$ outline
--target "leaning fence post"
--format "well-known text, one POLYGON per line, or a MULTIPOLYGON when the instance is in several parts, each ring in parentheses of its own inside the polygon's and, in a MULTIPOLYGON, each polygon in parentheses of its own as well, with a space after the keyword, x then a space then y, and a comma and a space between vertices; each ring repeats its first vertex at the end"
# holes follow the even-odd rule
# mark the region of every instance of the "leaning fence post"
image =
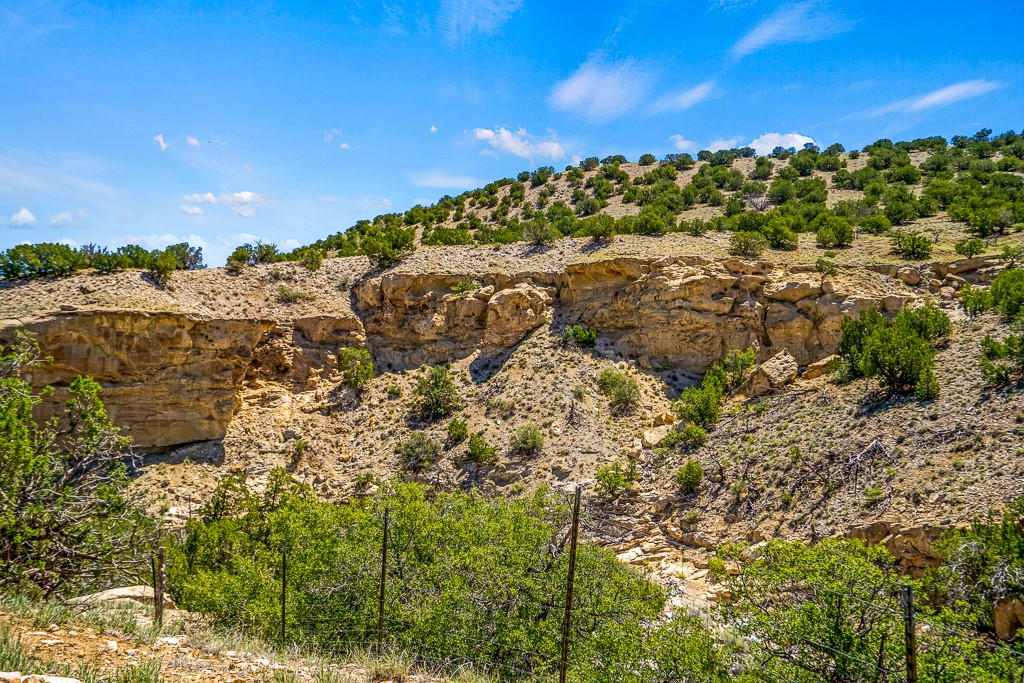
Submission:
POLYGON ((573 515, 571 531, 571 540, 568 572, 566 590, 566 604, 563 619, 561 653, 561 659, 559 669, 559 683, 565 683, 568 666, 569 633, 570 629, 573 595, 579 520, 581 495, 581 488, 577 485, 575 492, 573 515))
POLYGON ((389 530, 389 509, 385 508, 384 513, 383 532, 379 594, 378 615, 377 641, 378 649, 382 649, 384 616, 385 594, 387 567, 387 557, 389 530))
POLYGON ((155 621, 158 626, 162 626, 163 622, 164 603, 165 563, 165 551, 163 547, 159 547, 154 558, 153 572, 154 576, 154 611, 155 621))

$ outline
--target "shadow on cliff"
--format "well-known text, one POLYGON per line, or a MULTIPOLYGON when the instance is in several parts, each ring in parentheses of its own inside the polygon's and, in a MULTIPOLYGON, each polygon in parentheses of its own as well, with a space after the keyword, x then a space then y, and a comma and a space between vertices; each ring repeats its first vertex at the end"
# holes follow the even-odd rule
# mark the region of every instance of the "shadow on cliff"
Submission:
POLYGON ((144 466, 160 463, 164 463, 172 465, 178 465, 188 462, 221 466, 225 463, 225 450, 221 439, 203 441, 177 446, 165 451, 141 453, 144 466))

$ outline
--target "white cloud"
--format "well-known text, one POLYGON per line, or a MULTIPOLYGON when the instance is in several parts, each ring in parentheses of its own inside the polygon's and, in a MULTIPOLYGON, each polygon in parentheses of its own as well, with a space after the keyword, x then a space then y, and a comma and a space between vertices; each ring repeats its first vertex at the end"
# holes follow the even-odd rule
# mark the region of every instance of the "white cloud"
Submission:
POLYGON ((342 142, 339 146, 339 149, 346 150, 352 150, 353 148, 350 144, 346 142, 342 142))
POLYGON ((1001 82, 977 79, 953 84, 933 91, 924 95, 901 100, 869 112, 869 116, 877 116, 889 113, 900 112, 912 113, 945 106, 961 101, 981 96, 1002 87, 1001 82))
POLYGON ((215 196, 212 192, 187 194, 182 197, 183 204, 178 207, 180 211, 189 215, 197 215, 203 212, 196 204, 220 204, 230 207, 234 215, 241 217, 254 217, 256 207, 265 206, 268 202, 268 198, 264 195, 250 191, 241 191, 233 193, 215 196))
POLYGON ((473 34, 487 35, 495 33, 522 7, 522 0, 442 0, 438 22, 450 45, 465 41, 473 34))
POLYGON ((731 53, 734 58, 741 58, 773 45, 822 40, 853 28, 853 22, 823 7, 824 3, 813 0, 807 0, 802 2, 790 3, 780 6, 773 14, 753 28, 733 45, 731 53))
POLYGON ((219 202, 230 206, 234 215, 241 217, 251 217, 255 215, 255 207, 267 205, 267 198, 260 194, 249 191, 242 191, 229 194, 221 195, 219 202))
POLYGON ((421 187, 443 189, 473 189, 485 185, 483 181, 470 176, 456 175, 436 170, 424 170, 407 173, 411 183, 416 186, 421 187))
POLYGON ((476 139, 487 143, 492 149, 528 159, 548 159, 557 160, 565 157, 565 151, 561 144, 556 141, 531 142, 530 137, 525 128, 521 128, 515 132, 502 127, 495 129, 475 128, 473 132, 476 139))
POLYGON ((743 138, 740 136, 736 136, 731 138, 723 138, 715 139, 708 143, 706 149, 711 152, 736 148, 741 143, 743 138))
POLYGON ((772 132, 764 134, 750 142, 749 146, 753 148, 758 155, 769 155, 775 147, 792 148, 800 149, 807 143, 814 143, 813 138, 795 132, 785 133, 772 132))
POLYGON ((161 151, 166 151, 169 145, 165 142, 162 134, 158 134, 152 138, 158 145, 161 151))
POLYGON ((690 89, 676 93, 663 96, 654 104, 654 112, 673 111, 680 111, 687 110, 706 98, 713 92, 715 85, 713 81, 706 81, 690 89))
POLYGON ((31 227, 37 224, 38 220, 27 207, 22 207, 10 217, 9 222, 10 225, 16 227, 31 227))
POLYGON ((678 134, 670 136, 669 140, 672 141, 674 148, 680 151, 691 151, 696 148, 696 144, 694 141, 685 139, 682 135, 678 134))
POLYGON ((598 57, 592 57, 578 68, 572 76, 554 86, 549 98, 550 105, 558 110, 573 112, 593 121, 602 122, 618 118, 635 108, 647 94, 655 79, 648 69, 632 59, 613 64, 606 64, 598 57))
POLYGON ((429 130, 430 133, 434 133, 438 132, 438 129, 436 125, 432 125, 429 130))
POLYGON ((80 245, 78 242, 68 237, 62 237, 57 240, 57 243, 66 245, 72 248, 77 249, 80 245))
POLYGON ((244 170, 250 175, 254 173, 254 172, 250 164, 247 163, 243 165, 244 170))
POLYGON ((337 137, 341 137, 342 133, 341 129, 336 128, 332 128, 324 133, 324 140, 325 144, 330 143, 337 137))
POLYGON ((171 233, 167 233, 159 234, 154 233, 145 235, 128 235, 125 240, 131 244, 137 244, 148 249, 162 249, 172 244, 187 242, 190 246, 204 248, 208 248, 208 242, 201 236, 194 234, 190 234, 182 236, 171 233))
POLYGON ((198 147, 200 143, 196 137, 192 136, 186 137, 186 141, 188 145, 194 147, 198 147))

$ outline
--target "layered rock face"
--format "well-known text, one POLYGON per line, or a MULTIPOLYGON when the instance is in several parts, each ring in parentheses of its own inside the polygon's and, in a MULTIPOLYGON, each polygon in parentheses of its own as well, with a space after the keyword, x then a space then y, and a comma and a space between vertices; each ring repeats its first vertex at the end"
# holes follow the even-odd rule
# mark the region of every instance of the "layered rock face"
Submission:
MULTIPOLYGON (((53 315, 22 327, 36 333, 42 352, 53 357, 53 363, 35 367, 27 378, 34 386, 55 385, 55 394, 38 407, 39 417, 46 418, 59 414, 70 382, 78 375, 92 375, 104 388, 103 397, 111 422, 126 429, 140 447, 159 447, 221 437, 238 405, 237 390, 252 359, 253 348, 275 323, 268 321, 234 320, 196 320, 182 315, 128 311, 106 311, 53 315)), ((0 336, 10 338, 13 328, 0 330, 0 336)))
POLYGON ((799 274, 776 269, 765 263, 683 257, 656 260, 620 259, 573 265, 563 272, 522 274, 517 277, 481 275, 474 290, 464 293, 452 292, 463 276, 391 274, 365 281, 355 289, 355 299, 374 356, 394 368, 404 368, 466 356, 478 348, 488 352, 514 344, 535 328, 554 319, 567 323, 580 322, 592 327, 621 354, 639 359, 641 367, 678 370, 698 376, 732 350, 754 346, 763 360, 785 349, 803 366, 838 350, 842 319, 873 306, 893 315, 914 297, 910 293, 878 295, 845 295, 813 273, 799 274))
POLYGON ((60 412, 63 388, 78 374, 93 375, 105 388, 104 399, 114 424, 126 426, 139 447, 161 447, 222 437, 239 403, 238 392, 248 380, 289 383, 296 391, 315 385, 317 376, 335 371, 338 352, 345 347, 368 347, 379 370, 402 369, 463 358, 476 353, 500 355, 540 326, 581 322, 599 332, 601 352, 635 358, 643 368, 672 369, 699 376, 731 350, 755 346, 762 361, 786 349, 801 367, 837 351, 842 318, 873 306, 893 315, 914 296, 895 281, 865 270, 866 275, 885 281, 876 294, 845 294, 813 273, 789 271, 760 262, 692 257, 655 259, 622 258, 575 264, 561 271, 508 274, 424 274, 393 272, 361 281, 351 291, 355 313, 274 321, 255 319, 201 319, 183 314, 112 310, 57 313, 26 324, 0 320, 0 338, 10 338, 15 328, 26 327, 36 332, 43 352, 54 357, 54 364, 34 370, 31 380, 37 386, 56 384, 58 392, 39 408, 43 418, 60 412))

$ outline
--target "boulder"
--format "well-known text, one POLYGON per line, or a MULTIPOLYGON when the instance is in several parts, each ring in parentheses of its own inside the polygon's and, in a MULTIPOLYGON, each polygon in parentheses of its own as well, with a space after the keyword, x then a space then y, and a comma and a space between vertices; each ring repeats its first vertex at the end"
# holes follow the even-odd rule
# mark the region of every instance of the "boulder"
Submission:
POLYGON ((1006 641, 1012 640, 1016 635, 1018 628, 1024 625, 1024 604, 1018 599, 1002 598, 993 606, 993 616, 996 635, 1000 639, 1006 641))
POLYGON ((920 271, 916 268, 907 266, 897 269, 896 277, 905 284, 912 286, 915 286, 921 283, 922 279, 920 271))
POLYGON ((813 363, 807 365, 802 376, 805 379, 814 379, 827 373, 829 365, 839 358, 837 355, 833 354, 813 363))
POLYGON ((671 430, 670 425, 662 425, 645 431, 641 440, 642 445, 646 448, 654 448, 663 439, 668 435, 671 430))
MULTIPOLYGON (((111 589, 68 600, 69 604, 87 604, 104 603, 116 605, 129 605, 133 604, 150 605, 154 604, 154 592, 152 587, 144 585, 138 585, 111 589)), ((165 593, 164 598, 164 608, 177 609, 174 603, 165 593)))
POLYGON ((550 320, 551 314, 549 306, 551 299, 544 291, 528 283, 521 283, 513 287, 501 290, 495 293, 487 303, 484 335, 482 341, 484 345, 501 347, 510 346, 518 342, 529 332, 550 320))
POLYGON ((783 350, 756 368, 748 379, 739 389, 740 393, 749 398, 762 396, 781 388, 795 379, 798 371, 798 365, 796 360, 787 350, 783 350))

